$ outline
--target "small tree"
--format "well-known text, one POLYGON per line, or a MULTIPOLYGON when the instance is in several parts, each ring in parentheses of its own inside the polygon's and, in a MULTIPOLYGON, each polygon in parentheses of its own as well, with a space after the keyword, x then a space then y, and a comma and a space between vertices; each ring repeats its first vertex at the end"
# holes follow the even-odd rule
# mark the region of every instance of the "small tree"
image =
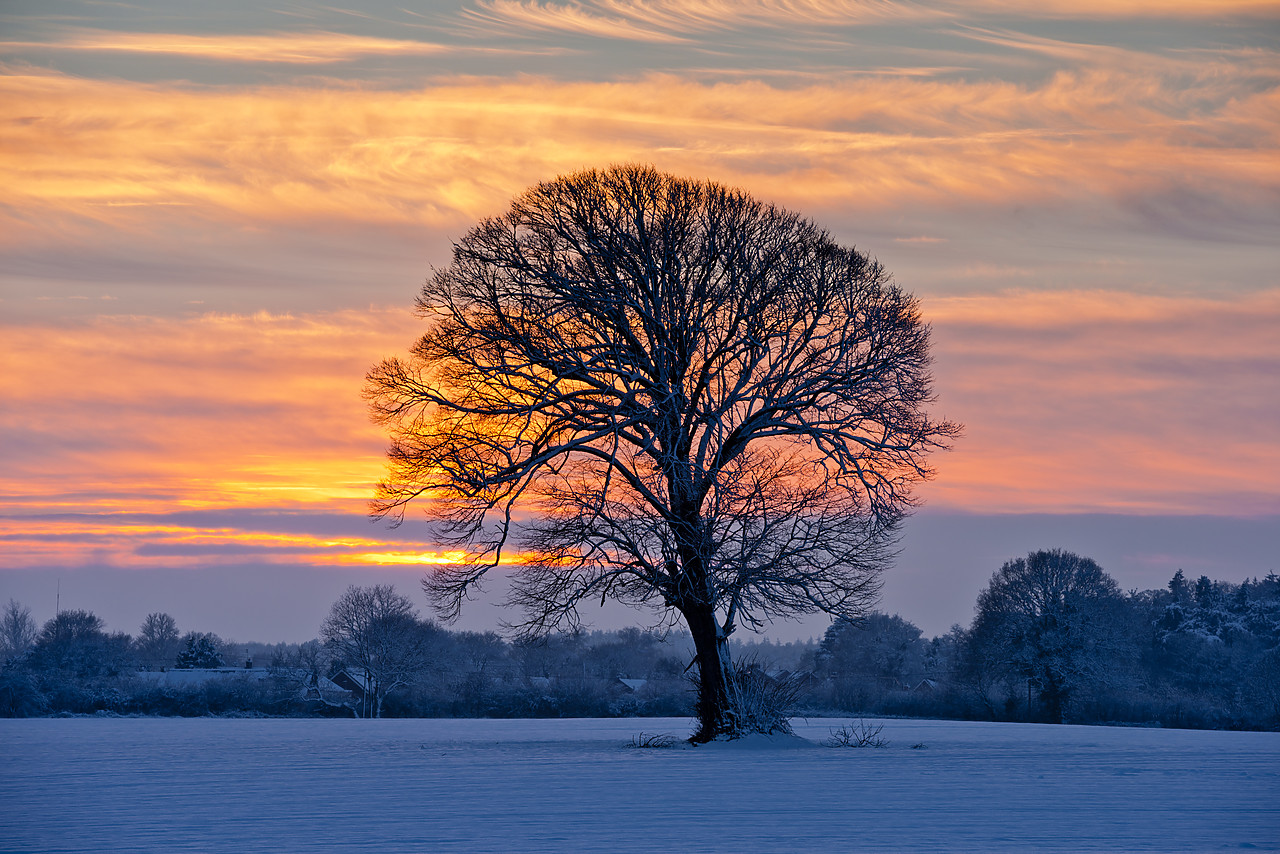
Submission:
POLYGON ((13 599, 10 599, 4 609, 0 621, 0 665, 19 658, 26 654, 36 641, 36 627, 29 610, 13 599))
POLYGON ((165 613, 152 613, 145 618, 135 642, 140 663, 148 669, 155 669, 173 665, 181 647, 181 641, 176 622, 173 617, 165 613))
POLYGON ((210 633, 189 632, 183 639, 183 646, 176 659, 175 666, 180 669, 205 668, 215 668, 224 666, 222 641, 217 635, 210 633))
POLYGON ((429 660, 432 629, 420 623, 409 600, 396 592, 391 584, 360 587, 353 585, 336 601, 321 628, 321 637, 339 661, 346 665, 362 683, 360 687, 366 700, 365 716, 381 717, 385 699, 390 692, 408 684, 424 670, 429 660))
POLYGON ((526 610, 520 629, 529 636, 577 626, 580 602, 612 598, 684 621, 692 634, 699 671, 698 741, 740 732, 727 639, 741 624, 756 629, 773 619, 817 611, 854 619, 874 604, 899 523, 913 505, 911 486, 930 474, 924 458, 958 432, 956 425, 930 419, 929 331, 915 302, 868 255, 836 245, 817 225, 718 184, 680 179, 638 165, 559 177, 523 193, 503 216, 484 221, 454 245, 452 265, 434 273, 417 302, 430 325, 407 361, 390 358, 369 372, 367 391, 375 415, 392 433, 389 477, 379 488, 373 513, 399 522, 409 502, 424 496, 441 540, 479 551, 473 563, 439 568, 423 585, 444 618, 456 617, 464 599, 514 544, 524 549, 511 600, 526 610))

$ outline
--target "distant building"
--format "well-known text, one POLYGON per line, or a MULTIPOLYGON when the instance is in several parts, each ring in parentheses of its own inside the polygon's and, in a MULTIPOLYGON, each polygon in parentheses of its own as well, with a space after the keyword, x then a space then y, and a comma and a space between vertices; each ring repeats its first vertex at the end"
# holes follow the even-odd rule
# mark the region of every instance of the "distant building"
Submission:
POLYGON ((638 693, 649 681, 645 679, 638 679, 617 677, 613 686, 620 689, 624 693, 638 693))

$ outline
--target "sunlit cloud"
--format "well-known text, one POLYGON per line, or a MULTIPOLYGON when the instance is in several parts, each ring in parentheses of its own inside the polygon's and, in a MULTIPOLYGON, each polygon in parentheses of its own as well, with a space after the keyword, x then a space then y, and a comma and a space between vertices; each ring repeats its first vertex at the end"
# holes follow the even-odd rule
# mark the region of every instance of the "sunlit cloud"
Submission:
POLYGON ((427 566, 454 565, 466 563, 469 558, 468 553, 464 551, 452 551, 440 553, 433 551, 425 552, 400 552, 366 553, 359 555, 358 559, 362 562, 387 566, 394 565, 420 565, 427 566))
POLYGON ((1280 290, 1229 300, 1113 292, 1014 293, 926 300, 925 308, 934 325, 937 348, 936 370, 944 412, 968 424, 967 435, 938 463, 944 474, 924 489, 933 504, 982 512, 1090 512, 1275 514, 1280 511, 1275 475, 1280 471, 1280 443, 1275 442, 1280 405, 1280 290))
POLYGON ((138 33, 103 31, 72 33, 54 42, 0 41, 0 50, 29 49, 164 55, 229 62, 254 62, 308 64, 321 64, 348 61, 365 56, 418 56, 442 53, 452 49, 443 45, 417 41, 359 36, 332 32, 219 35, 203 35, 183 33, 138 33))
MULTIPOLYGON (((240 526, 205 526, 159 515, 142 522, 137 514, 107 512, 90 516, 79 514, 41 517, 0 515, 0 545, 4 550, 3 569, 98 565, 129 569, 237 566, 249 561, 265 565, 372 567, 425 567, 465 563, 473 558, 466 550, 446 550, 429 542, 415 542, 406 537, 384 536, 395 532, 369 525, 369 536, 323 536, 301 530, 289 534, 259 530, 247 515, 240 526)), ((504 565, 519 564, 523 558, 517 554, 506 557, 504 565)), ((300 528, 306 526, 306 515, 294 517, 300 528)))
POLYGON ((1274 218, 1280 175, 1273 144, 1280 127, 1280 88, 1266 78, 1271 56, 1196 62, 1165 71, 1094 66, 1057 74, 1037 85, 877 77, 782 89, 757 81, 702 83, 668 75, 605 83, 529 79, 503 82, 456 80, 417 91, 325 90, 273 87, 244 91, 193 91, 128 83, 79 80, 50 74, 0 77, 0 115, 9 127, 0 154, 0 210, 23 210, 2 242, 31 244, 33 224, 66 215, 128 231, 176 215, 261 223, 330 220, 456 227, 500 210, 511 196, 534 181, 587 165, 630 160, 649 161, 672 171, 714 177, 801 209, 840 207, 868 211, 934 204, 1010 207, 1031 202, 1093 200, 1141 212, 1161 228, 1161 217, 1201 219, 1205 200, 1241 220, 1274 218))
POLYGON ((412 342, 414 319, 408 310, 367 312, 299 318, 261 314, 250 317, 211 315, 183 319, 111 317, 65 326, 6 326, 0 348, 0 395, 8 404, 0 415, 0 434, 7 462, 0 477, 0 503, 29 512, 148 511, 234 506, 332 508, 361 513, 382 470, 384 439, 367 419, 360 391, 367 367, 412 342))

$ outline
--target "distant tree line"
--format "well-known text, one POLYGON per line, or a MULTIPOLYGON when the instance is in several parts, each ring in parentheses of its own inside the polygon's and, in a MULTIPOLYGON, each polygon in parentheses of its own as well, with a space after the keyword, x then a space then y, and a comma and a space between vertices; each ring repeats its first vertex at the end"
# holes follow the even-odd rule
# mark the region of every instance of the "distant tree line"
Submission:
POLYGON ((333 605, 317 639, 299 644, 236 643, 202 631, 180 634, 175 619, 162 613, 148 615, 136 636, 108 631, 99 617, 85 610, 62 611, 38 629, 26 607, 10 599, 0 621, 0 716, 15 717, 68 714, 351 716, 545 717, 644 715, 691 715, 695 688, 685 673, 693 648, 689 637, 634 629, 554 635, 538 640, 510 642, 492 632, 449 631, 418 617, 409 600, 388 586, 352 587, 333 605))
MULTIPOLYGON (((836 621, 819 642, 734 642, 734 657, 757 676, 757 685, 782 692, 801 714, 829 713, 1052 722, 1117 723, 1206 728, 1280 729, 1280 578, 1274 574, 1236 584, 1175 574, 1165 589, 1124 592, 1094 561, 1061 551, 1040 551, 1004 564, 980 593, 972 623, 931 639, 900 616, 874 613, 858 621, 836 621)), ((315 640, 300 644, 231 643, 209 633, 182 632, 169 614, 149 614, 135 637, 108 629, 88 610, 63 611, 37 629, 28 609, 11 599, 0 617, 0 716, 79 714, 472 717, 678 716, 693 715, 697 694, 689 673, 695 646, 687 633, 640 630, 580 632, 509 641, 494 633, 451 631, 418 616, 410 601, 389 586, 351 587, 333 605, 315 640)))
POLYGON ((1236 585, 1202 576, 1191 584, 1178 569, 1166 589, 1124 592, 1094 561, 1063 551, 1040 551, 1004 564, 980 593, 970 628, 955 626, 941 637, 925 640, 917 627, 897 616, 873 615, 859 623, 833 623, 813 658, 817 706, 873 714, 1049 722, 1145 724, 1197 728, 1280 728, 1280 578, 1274 573, 1236 585))

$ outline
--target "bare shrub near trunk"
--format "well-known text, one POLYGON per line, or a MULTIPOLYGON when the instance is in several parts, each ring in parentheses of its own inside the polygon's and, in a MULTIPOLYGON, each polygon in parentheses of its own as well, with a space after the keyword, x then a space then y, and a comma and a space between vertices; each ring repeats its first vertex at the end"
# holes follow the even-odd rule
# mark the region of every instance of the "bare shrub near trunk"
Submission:
POLYGON ((724 735, 732 737, 753 733, 794 735, 790 722, 803 688, 802 680, 790 675, 772 677, 752 661, 743 665, 734 665, 729 685, 729 699, 728 716, 730 725, 724 735))
POLYGON ((916 302, 868 255, 838 245, 820 228, 799 216, 714 183, 681 179, 639 165, 579 172, 537 185, 516 199, 503 216, 485 220, 454 244, 452 264, 433 273, 416 302, 429 327, 406 359, 388 359, 369 371, 366 392, 374 417, 390 431, 389 473, 373 500, 373 514, 398 522, 409 503, 421 498, 442 544, 470 549, 470 561, 433 570, 423 585, 443 619, 455 618, 471 588, 513 551, 523 551, 510 600, 525 611, 517 627, 530 636, 579 625, 579 603, 610 598, 685 622, 693 638, 699 674, 697 741, 736 731, 727 640, 738 627, 758 628, 774 618, 819 611, 855 619, 874 604, 899 523, 914 504, 911 488, 931 474, 925 457, 958 433, 957 425, 930 418, 929 332, 916 302))

